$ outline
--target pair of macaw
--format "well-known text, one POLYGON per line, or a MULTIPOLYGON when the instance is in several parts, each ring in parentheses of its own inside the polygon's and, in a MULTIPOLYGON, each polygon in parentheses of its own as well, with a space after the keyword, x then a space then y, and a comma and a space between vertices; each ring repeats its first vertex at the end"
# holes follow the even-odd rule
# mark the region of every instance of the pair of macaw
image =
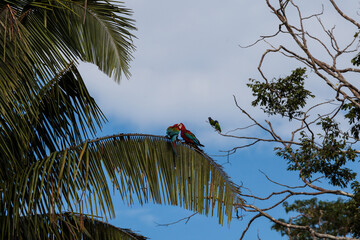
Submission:
MULTIPOLYGON (((173 126, 169 126, 166 131, 167 136, 170 138, 172 143, 172 147, 176 155, 176 142, 178 139, 179 132, 181 131, 181 136, 185 142, 196 147, 200 146, 204 147, 192 132, 186 129, 184 123, 179 123, 181 124, 174 124, 173 126)), ((213 120, 210 116, 208 119, 211 126, 221 133, 221 129, 219 124, 217 120, 213 120)))
POLYGON ((174 124, 173 126, 168 127, 166 132, 167 136, 171 139, 173 149, 176 155, 176 140, 178 140, 178 135, 181 130, 181 136, 185 142, 196 147, 200 146, 203 147, 204 147, 192 132, 186 129, 184 124, 182 123, 178 124, 174 124))

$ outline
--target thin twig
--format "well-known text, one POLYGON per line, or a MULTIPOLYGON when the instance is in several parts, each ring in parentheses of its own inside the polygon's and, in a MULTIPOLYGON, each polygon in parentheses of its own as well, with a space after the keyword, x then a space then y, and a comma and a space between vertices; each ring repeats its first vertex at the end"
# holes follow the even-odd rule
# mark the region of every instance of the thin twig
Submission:
POLYGON ((254 126, 256 126, 256 124, 252 124, 246 127, 240 128, 238 128, 234 129, 227 132, 224 134, 230 134, 228 133, 234 132, 238 130, 244 130, 254 126))
POLYGON ((263 171, 259 170, 269 181, 277 185, 285 187, 291 189, 305 188, 306 186, 306 184, 302 186, 290 186, 283 184, 277 183, 279 182, 274 181, 267 176, 263 171))
POLYGON ((185 224, 187 224, 187 223, 190 219, 192 217, 196 215, 197 214, 199 213, 197 212, 196 212, 192 214, 191 215, 178 220, 174 222, 164 224, 160 224, 155 222, 157 225, 158 226, 167 226, 165 227, 176 224, 182 221, 186 220, 185 224))

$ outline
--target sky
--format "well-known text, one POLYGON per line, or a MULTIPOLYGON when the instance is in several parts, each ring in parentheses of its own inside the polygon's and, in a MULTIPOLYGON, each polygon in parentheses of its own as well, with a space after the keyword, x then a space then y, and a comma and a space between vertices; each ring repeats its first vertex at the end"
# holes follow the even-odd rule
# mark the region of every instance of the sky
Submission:
MULTIPOLYGON (((268 182, 259 170, 263 171, 276 181, 288 184, 299 185, 297 174, 286 171, 286 162, 275 155, 273 149, 274 145, 260 144, 240 150, 229 158, 217 157, 221 152, 246 143, 236 139, 220 136, 206 123, 209 116, 219 121, 224 132, 252 124, 239 110, 234 103, 234 95, 239 104, 263 123, 265 115, 257 108, 251 108, 252 95, 250 89, 246 87, 249 78, 261 79, 257 69, 261 56, 268 46, 264 42, 250 48, 241 48, 254 42, 262 35, 271 35, 278 30, 278 22, 267 7, 265 1, 237 0, 216 1, 212 0, 182 1, 156 0, 134 0, 125 2, 125 6, 133 10, 138 30, 134 33, 138 38, 133 40, 136 48, 131 66, 131 79, 122 78, 120 85, 99 71, 96 66, 86 63, 81 63, 79 68, 89 90, 105 114, 109 121, 98 135, 103 136, 119 133, 142 133, 165 135, 165 131, 168 126, 181 122, 198 137, 205 146, 204 151, 224 166, 225 170, 235 183, 249 188, 253 194, 264 196, 281 188, 268 182)), ((166 227, 157 224, 171 223, 188 216, 193 213, 175 206, 163 206, 148 204, 143 206, 135 205, 130 207, 123 204, 119 197, 114 195, 116 218, 110 221, 114 225, 131 229, 152 239, 186 239, 190 240, 207 239, 239 239, 252 215, 245 213, 242 220, 234 219, 229 227, 218 225, 216 217, 196 215, 187 222, 183 221, 166 227)), ((285 76, 298 66, 296 62, 275 55, 265 60, 264 71, 270 78, 285 76)), ((267 219, 262 218, 255 221, 247 233, 245 239, 281 239, 280 234, 270 230, 271 224, 267 219)), ((333 9, 325 4, 324 22, 330 27, 337 23, 333 9)), ((339 37, 346 40, 356 30, 340 26, 336 30, 339 37)), ((302 9, 307 14, 321 11, 321 3, 327 1, 317 1, 317 5, 312 3, 302 9)), ((275 119, 274 123, 280 133, 286 135, 291 124, 275 119)), ((315 92, 326 99, 328 91, 320 88, 320 83, 311 80, 310 84, 315 92)), ((265 136, 259 129, 249 128, 241 134, 265 136)), ((346 4, 345 9, 349 15, 354 14, 354 2, 346 4)), ((276 217, 284 216, 282 209, 278 207, 272 214, 276 217)), ((319 26, 309 25, 310 29, 318 34, 319 26)), ((290 46, 295 46, 286 38, 279 39, 290 46)), ((324 55, 315 44, 313 50, 318 52, 319 56, 324 55)))

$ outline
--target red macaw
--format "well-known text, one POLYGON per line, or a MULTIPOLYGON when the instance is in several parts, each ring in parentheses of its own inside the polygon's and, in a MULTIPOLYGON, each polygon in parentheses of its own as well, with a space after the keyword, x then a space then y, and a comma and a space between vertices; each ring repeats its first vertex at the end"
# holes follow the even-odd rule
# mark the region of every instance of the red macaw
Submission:
POLYGON ((177 153, 176 150, 176 140, 178 140, 178 135, 180 131, 179 124, 174 124, 173 126, 169 126, 166 131, 167 136, 169 137, 172 143, 172 147, 175 154, 177 153))
POLYGON ((197 146, 201 146, 204 147, 192 132, 186 129, 183 123, 181 123, 180 122, 179 127, 181 131, 181 136, 185 142, 193 145, 197 147, 197 146))

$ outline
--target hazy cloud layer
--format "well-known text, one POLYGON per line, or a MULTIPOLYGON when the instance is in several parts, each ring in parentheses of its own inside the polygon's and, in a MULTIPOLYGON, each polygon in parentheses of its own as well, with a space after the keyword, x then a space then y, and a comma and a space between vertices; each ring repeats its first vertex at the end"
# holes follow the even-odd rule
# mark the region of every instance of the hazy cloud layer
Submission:
MULTIPOLYGON (((277 31, 278 23, 263 1, 251 1, 247 0, 239 1, 232 0, 224 1, 167 1, 163 0, 151 1, 140 0, 127 2, 126 6, 134 9, 134 16, 138 30, 135 34, 139 38, 134 40, 137 50, 134 54, 135 59, 132 63, 132 76, 130 80, 123 79, 121 83, 117 84, 89 64, 81 64, 80 69, 91 92, 95 97, 107 116, 114 120, 134 126, 143 131, 159 128, 177 122, 183 122, 200 131, 208 130, 206 122, 207 117, 211 116, 219 120, 226 130, 247 125, 248 120, 241 116, 233 101, 233 95, 237 96, 239 104, 248 108, 252 99, 251 93, 245 85, 249 77, 260 79, 257 68, 261 55, 267 47, 263 42, 249 49, 240 48, 239 44, 245 46, 255 41, 261 35, 271 34, 277 31)), ((270 78, 284 76, 300 64, 275 55, 264 61, 264 71, 270 78)), ((321 4, 309 10, 309 14, 321 11, 321 4)), ((318 32, 319 25, 313 24, 309 27, 318 32)), ((331 17, 333 13, 332 9, 326 6, 331 17)), ((333 23, 331 19, 326 26, 331 27, 333 23)), ((291 46, 292 42, 284 41, 291 46)), ((318 84, 314 80, 311 84, 318 84)), ((261 112, 250 110, 254 113, 261 112)))
MULTIPOLYGON (((278 20, 271 14, 264 1, 238 0, 210 1, 200 0, 194 1, 188 0, 180 1, 158 0, 132 0, 124 4, 134 10, 134 16, 138 30, 135 34, 138 38, 134 40, 137 50, 134 54, 135 59, 131 64, 132 77, 128 80, 123 79, 119 85, 89 64, 80 64, 80 70, 90 91, 110 121, 108 125, 114 133, 128 131, 158 134, 165 134, 166 127, 178 122, 182 122, 195 133, 205 146, 205 152, 229 149, 247 143, 217 135, 206 122, 207 117, 211 116, 220 122, 225 132, 235 128, 248 126, 252 123, 234 105, 233 94, 237 97, 238 103, 263 123, 264 114, 258 109, 251 109, 252 94, 246 85, 249 78, 261 79, 257 69, 262 54, 269 46, 264 43, 246 49, 239 47, 253 43, 262 35, 271 35, 279 29, 278 20)), ((262 144, 242 151, 232 163, 223 166, 235 181, 255 190, 254 194, 268 194, 268 189, 263 176, 257 172, 259 168, 280 178, 279 181, 286 179, 286 184, 297 180, 297 176, 286 171, 286 162, 273 156, 272 146, 262 144)), ((344 28, 331 7, 324 1, 309 2, 305 1, 296 1, 306 5, 304 16, 321 12, 323 2, 325 10, 323 21, 325 27, 330 28, 336 25, 334 32, 340 40, 349 40, 357 30, 353 28, 344 28)), ((297 62, 278 55, 272 55, 264 61, 263 71, 269 78, 286 76, 295 68, 301 66, 297 62)), ((312 72, 308 72, 309 78, 308 87, 324 100, 334 97, 314 76, 312 72)), ((260 235, 266 239, 276 239, 277 233, 270 233, 261 224, 268 225, 268 220, 263 220, 259 226, 252 229, 247 239, 256 239, 257 229, 262 228, 260 235)), ((134 209, 124 214, 128 217, 131 212, 137 218, 143 217, 139 222, 150 224, 156 220, 152 212, 137 213, 134 209)), ((281 123, 277 117, 273 124, 281 136, 288 134, 294 123, 281 123)), ((344 11, 349 15, 357 18, 355 8, 359 8, 358 1, 347 1, 344 11)), ((312 22, 307 25, 312 34, 320 34, 323 39, 327 38, 318 24, 312 22)), ((243 223, 236 222, 232 229, 233 239, 238 239, 241 231, 244 227, 243 223)), ((318 44, 314 43, 309 46, 324 60, 329 59, 325 52, 319 48, 318 44)), ((280 42, 270 41, 277 48, 281 43, 291 48, 295 45, 285 36, 280 42)), ((250 128, 241 134, 264 134, 257 128, 250 128)), ((229 233, 228 229, 223 228, 217 232, 223 236, 229 233)), ((172 239, 182 239, 180 235, 172 239)), ((328 106, 324 111, 331 111, 328 106)), ((348 64, 349 58, 343 60, 348 64)))
POLYGON ((251 94, 245 86, 248 78, 256 74, 257 61, 261 51, 256 49, 248 50, 241 49, 237 44, 253 42, 265 27, 261 25, 257 28, 251 30, 253 24, 241 24, 251 20, 247 14, 255 13, 259 10, 261 5, 240 3, 236 1, 219 2, 211 1, 183 1, 179 2, 169 1, 134 1, 126 5, 134 9, 138 30, 136 34, 138 38, 135 42, 137 50, 134 54, 135 58, 132 64, 132 76, 129 81, 125 79, 118 85, 97 70, 91 64, 81 64, 80 69, 92 94, 96 97, 106 115, 137 125, 142 129, 159 125, 170 124, 177 121, 183 121, 197 127, 204 125, 208 116, 212 116, 225 124, 232 123, 237 112, 234 104, 232 95, 236 95, 242 104, 249 105, 251 94))

